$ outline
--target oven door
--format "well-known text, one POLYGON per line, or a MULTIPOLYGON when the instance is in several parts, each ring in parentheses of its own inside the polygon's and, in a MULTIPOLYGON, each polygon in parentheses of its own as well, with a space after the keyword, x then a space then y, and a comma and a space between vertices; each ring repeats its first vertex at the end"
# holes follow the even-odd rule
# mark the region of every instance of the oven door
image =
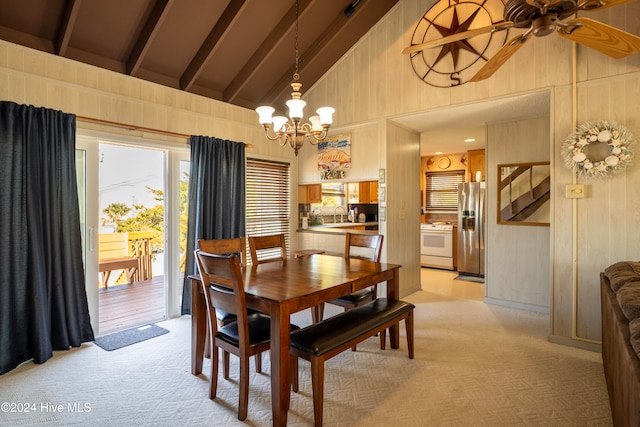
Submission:
POLYGON ((423 230, 421 232, 421 255, 420 257, 422 266, 439 268, 453 270, 453 234, 451 230, 423 230))
POLYGON ((452 231, 428 230, 421 230, 421 254, 424 255, 440 256, 445 257, 452 257, 453 252, 452 239, 452 231))

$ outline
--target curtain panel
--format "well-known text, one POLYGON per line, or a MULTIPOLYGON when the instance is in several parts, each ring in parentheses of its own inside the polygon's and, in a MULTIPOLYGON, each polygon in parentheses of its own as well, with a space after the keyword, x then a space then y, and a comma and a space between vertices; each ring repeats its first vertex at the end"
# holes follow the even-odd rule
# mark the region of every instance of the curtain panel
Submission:
POLYGON ((53 350, 67 350, 94 339, 90 321, 85 288, 75 160, 75 116, 57 111, 0 101, 0 235, 2 239, 0 243, 0 375, 31 359, 36 363, 43 363, 53 355, 53 350))
POLYGON ((190 139, 191 157, 189 183, 188 220, 185 275, 184 279, 182 305, 182 314, 191 314, 191 285, 188 276, 196 272, 194 252, 198 239, 223 239, 241 237, 245 235, 245 144, 211 137, 193 136, 190 139))

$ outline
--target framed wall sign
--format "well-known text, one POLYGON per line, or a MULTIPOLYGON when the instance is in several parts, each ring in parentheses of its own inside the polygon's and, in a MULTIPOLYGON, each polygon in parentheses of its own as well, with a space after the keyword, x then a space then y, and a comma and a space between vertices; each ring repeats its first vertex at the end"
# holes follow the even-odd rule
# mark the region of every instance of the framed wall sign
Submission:
POLYGON ((341 134, 332 136, 318 143, 318 167, 321 179, 343 179, 346 175, 345 171, 351 167, 351 154, 350 149, 351 145, 350 134, 341 134))

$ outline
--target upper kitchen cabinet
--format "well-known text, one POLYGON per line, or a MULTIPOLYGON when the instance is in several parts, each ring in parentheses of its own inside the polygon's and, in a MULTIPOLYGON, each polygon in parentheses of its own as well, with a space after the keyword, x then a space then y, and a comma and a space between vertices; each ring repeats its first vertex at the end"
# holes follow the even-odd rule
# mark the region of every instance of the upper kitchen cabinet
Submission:
POLYGON ((367 204, 378 203, 378 181, 365 181, 363 182, 347 183, 347 197, 348 203, 362 203, 367 204))
POLYGON ((468 166, 468 181, 475 181, 476 172, 480 171, 482 176, 481 180, 484 181, 486 180, 485 165, 485 149, 480 149, 478 150, 470 150, 467 152, 468 166))
POLYGON ((308 185, 298 185, 298 203, 302 204, 315 203, 322 203, 322 188, 321 184, 312 184, 308 185))
POLYGON ((378 181, 370 181, 369 184, 369 189, 370 203, 378 203, 378 181))

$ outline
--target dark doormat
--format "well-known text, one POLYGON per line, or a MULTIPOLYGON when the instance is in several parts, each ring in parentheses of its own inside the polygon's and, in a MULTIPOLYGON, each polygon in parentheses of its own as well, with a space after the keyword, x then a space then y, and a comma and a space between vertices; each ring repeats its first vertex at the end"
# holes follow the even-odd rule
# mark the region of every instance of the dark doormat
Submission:
POLYGON ((168 333, 169 331, 154 324, 147 325, 122 331, 113 333, 105 336, 100 337, 95 340, 95 344, 107 351, 111 351, 156 337, 168 333))
POLYGON ((454 278, 454 280, 460 280, 473 282, 478 283, 484 283, 484 277, 473 276, 461 274, 454 278))

